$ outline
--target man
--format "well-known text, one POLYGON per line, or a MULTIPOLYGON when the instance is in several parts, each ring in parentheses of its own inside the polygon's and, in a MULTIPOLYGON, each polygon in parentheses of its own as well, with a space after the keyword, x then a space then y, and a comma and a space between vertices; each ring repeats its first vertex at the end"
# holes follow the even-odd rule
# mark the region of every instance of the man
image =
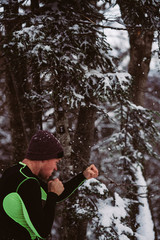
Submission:
POLYGON ((26 240, 45 239, 50 233, 54 219, 56 203, 63 201, 68 197, 86 180, 98 176, 98 169, 93 165, 89 166, 88 168, 69 181, 63 184, 58 178, 48 181, 53 171, 57 171, 57 164, 63 156, 63 150, 61 145, 57 139, 52 134, 47 131, 39 131, 32 137, 24 160, 18 164, 6 170, 1 179, 0 198, 0 240, 26 240))

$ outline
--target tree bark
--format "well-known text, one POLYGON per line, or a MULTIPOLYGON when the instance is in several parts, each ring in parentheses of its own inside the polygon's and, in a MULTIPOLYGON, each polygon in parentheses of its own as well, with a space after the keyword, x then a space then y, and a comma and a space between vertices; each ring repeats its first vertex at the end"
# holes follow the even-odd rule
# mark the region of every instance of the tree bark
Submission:
POLYGON ((62 144, 64 152, 64 160, 59 163, 61 173, 63 177, 63 181, 66 180, 68 180, 71 176, 71 172, 73 171, 73 167, 71 161, 71 142, 69 130, 69 121, 67 113, 68 111, 67 105, 66 107, 64 102, 63 104, 57 96, 57 100, 54 103, 54 107, 55 113, 54 111, 55 120, 56 132, 56 136, 62 144))
POLYGON ((31 0, 31 9, 32 13, 37 13, 37 11, 39 8, 39 0, 31 0))
POLYGON ((130 43, 130 60, 128 68, 128 72, 130 73, 133 78, 133 101, 136 105, 140 105, 144 106, 145 102, 145 95, 147 85, 146 87, 148 77, 149 67, 151 59, 151 51, 154 33, 154 31, 152 30, 147 30, 137 29, 135 30, 128 30, 130 43))
POLYGON ((79 112, 77 125, 74 137, 73 147, 72 160, 74 164, 75 171, 79 172, 80 171, 82 170, 82 167, 86 167, 89 163, 91 148, 94 142, 94 134, 95 126, 94 126, 96 114, 96 109, 92 106, 90 104, 88 100, 86 100, 86 106, 81 106, 79 112))
MULTIPOLYGON (((27 143, 27 139, 24 135, 24 124, 23 120, 22 111, 20 111, 20 100, 18 97, 18 91, 17 80, 20 80, 20 84, 21 84, 21 80, 18 76, 18 74, 16 61, 10 56, 8 52, 5 55, 4 60, 6 69, 5 70, 5 80, 7 89, 6 93, 8 106, 9 110, 10 123, 13 147, 13 154, 12 154, 14 161, 17 161, 22 160, 23 153, 25 148, 25 144, 27 143), (22 140, 23 137, 23 142, 22 140)), ((18 16, 18 9, 17 7, 18 1, 13 2, 11 0, 8 4, 4 6, 5 18, 9 18, 5 23, 5 34, 6 42, 10 42, 12 35, 13 32, 17 24, 16 19, 17 14, 18 16)))
MULTIPOLYGON (((74 172, 80 173, 83 169, 85 169, 89 163, 90 158, 91 148, 93 146, 94 140, 94 132, 95 128, 94 125, 96 114, 96 109, 92 106, 90 105, 89 100, 86 99, 86 106, 81 106, 79 112, 78 118, 77 125, 74 137, 72 156, 72 161, 74 168, 74 172)), ((67 240, 71 239, 80 240, 86 240, 86 234, 88 221, 86 220, 81 220, 77 221, 75 226, 68 220, 70 219, 69 215, 73 213, 69 212, 67 216, 68 217, 67 226, 66 226, 68 230, 67 233, 67 240)), ((71 200, 71 205, 73 204, 74 200, 76 197, 76 192, 71 200)))
POLYGON ((23 159, 26 146, 28 142, 28 138, 27 138, 23 112, 20 100, 18 95, 17 88, 18 87, 15 80, 15 76, 12 75, 14 74, 9 73, 9 70, 7 70, 6 75, 7 96, 7 101, 9 109, 10 124, 11 130, 12 139, 13 151, 12 155, 14 160, 15 161, 19 161, 23 159))
POLYGON ((133 0, 128 1, 124 0, 117 0, 118 4, 119 4, 122 17, 128 31, 129 36, 130 48, 130 60, 128 68, 128 72, 130 73, 133 78, 133 89, 132 93, 133 101, 136 105, 144 105, 144 94, 146 90, 146 86, 151 58, 151 51, 154 33, 154 27, 153 20, 154 16, 148 15, 148 7, 150 12, 153 11, 153 13, 157 14, 157 9, 151 2, 148 6, 148 2, 144 3, 133 0))
MULTIPOLYGON (((122 18, 123 19, 129 34, 130 50, 130 61, 128 67, 128 71, 131 75, 133 79, 132 97, 131 100, 137 105, 145 106, 145 92, 147 87, 147 83, 150 63, 152 54, 151 50, 153 41, 154 33, 154 27, 152 24, 152 17, 154 16, 149 15, 145 12, 148 7, 153 8, 153 11, 156 11, 156 7, 152 5, 152 2, 149 7, 146 2, 142 6, 140 1, 136 1, 132 0, 131 1, 121 0, 117 0, 120 7, 122 18)), ((129 174, 132 178, 133 182, 135 181, 135 174, 132 170, 132 166, 124 166, 124 172, 129 174)), ((131 222, 133 229, 136 222, 136 213, 138 209, 136 204, 133 204, 134 210, 131 218, 133 221, 131 222)), ((134 139, 135 150, 138 144, 137 139, 134 139)), ((142 164, 145 168, 145 159, 142 164)), ((135 186, 135 192, 138 192, 138 188, 137 190, 135 186)), ((152 213, 151 208, 150 206, 150 210, 152 213)))
MULTIPOLYGON (((14 162, 21 161, 24 157, 26 149, 31 137, 35 131, 37 123, 41 125, 41 112, 39 112, 39 105, 37 110, 37 105, 35 104, 36 107, 35 112, 32 108, 30 100, 26 97, 26 93, 30 93, 30 89, 28 81, 28 76, 27 61, 25 56, 18 56, 18 49, 15 43, 11 50, 7 49, 4 53, 5 71, 6 94, 9 112, 10 124, 12 140, 13 151, 12 152, 12 157, 14 162)), ((11 1, 6 5, 4 5, 5 10, 5 14, 4 18, 6 18, 5 25, 5 43, 7 44, 11 42, 14 30, 19 30, 20 26, 18 18, 18 1, 11 1)), ((35 75, 33 78, 33 83, 38 89, 38 84, 39 78, 35 75)))
POLYGON ((30 109, 31 109, 33 120, 33 130, 36 129, 41 129, 42 131, 42 118, 43 108, 41 98, 42 88, 40 79, 40 75, 38 67, 38 65, 35 61, 33 64, 33 61, 31 66, 32 70, 32 83, 30 87, 30 89, 34 91, 37 96, 36 100, 33 102, 34 101, 30 101, 30 105, 31 105, 30 109))

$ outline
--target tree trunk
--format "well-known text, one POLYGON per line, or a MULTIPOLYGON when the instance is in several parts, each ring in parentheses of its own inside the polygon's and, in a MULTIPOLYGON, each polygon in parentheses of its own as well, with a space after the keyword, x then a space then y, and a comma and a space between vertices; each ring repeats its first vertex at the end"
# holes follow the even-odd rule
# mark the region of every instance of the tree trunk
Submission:
MULTIPOLYGON (((131 100, 137 105, 145 106, 145 93, 147 85, 148 75, 152 51, 151 53, 153 39, 154 35, 154 30, 152 24, 152 20, 148 16, 147 12, 145 12, 148 7, 152 7, 156 8, 151 4, 150 6, 147 5, 147 0, 142 6, 140 2, 132 0, 132 1, 121 0, 117 0, 120 7, 121 13, 123 19, 129 34, 130 50, 130 61, 128 67, 128 71, 133 78, 132 98, 131 100)), ((133 207, 134 207, 133 212, 131 219, 133 218, 133 229, 136 222, 136 215, 138 206, 134 204, 133 207)), ((128 165, 128 170, 132 177, 133 181, 135 181, 135 172, 132 173, 132 168, 128 165), (131 174, 130 172, 131 169, 131 174)), ((137 139, 134 139, 134 144, 137 145, 137 139)), ((126 165, 123 171, 127 172, 126 165)), ((135 192, 138 193, 138 189, 135 188, 135 192)), ((145 162, 142 163, 145 169, 145 162)), ((136 145, 135 148, 136 150, 136 145)))
POLYGON ((86 106, 81 106, 79 112, 77 125, 76 130, 74 137, 73 147, 72 160, 74 164, 75 171, 79 172, 85 167, 89 164, 90 155, 91 151, 91 148, 94 142, 94 134, 95 126, 94 126, 96 114, 96 110, 92 105, 91 107, 88 101, 86 101, 86 106))
POLYGON ((38 64, 35 62, 31 64, 32 72, 32 84, 30 88, 36 93, 37 97, 35 101, 34 102, 30 102, 31 106, 30 108, 32 113, 33 121, 33 130, 36 129, 41 129, 42 131, 42 115, 43 109, 41 99, 42 88, 41 85, 40 76, 38 68, 38 64))
MULTIPOLYGON (((16 44, 13 45, 11 50, 8 48, 4 53, 5 71, 6 93, 9 112, 10 124, 12 140, 13 151, 12 152, 12 156, 15 162, 22 160, 24 157, 26 149, 31 137, 35 131, 37 127, 42 128, 42 114, 41 105, 39 100, 35 103, 31 103, 31 101, 26 97, 26 93, 30 93, 30 85, 28 81, 28 76, 27 61, 24 55, 19 56, 18 51, 16 44)), ((5 13, 4 19, 6 17, 5 26, 5 43, 7 44, 11 42, 14 30, 20 30, 21 25, 18 19, 18 1, 10 1, 4 5, 5 13)), ((40 84, 40 78, 38 73, 36 72, 33 76, 32 86, 35 91, 40 94, 41 93, 40 84)))
MULTIPOLYGON (((24 135, 24 128, 25 128, 23 120, 22 111, 20 111, 20 100, 18 97, 18 88, 17 84, 17 80, 20 81, 18 84, 22 85, 21 84, 21 78, 17 75, 19 75, 19 71, 18 73, 17 68, 16 60, 11 57, 9 53, 5 55, 4 60, 6 69, 5 70, 5 80, 7 89, 6 93, 8 106, 9 110, 10 123, 12 139, 13 150, 13 154, 12 154, 14 161, 18 161, 22 159, 27 141, 26 137, 24 135)), ((9 18, 5 23, 5 35, 6 41, 10 42, 12 36, 13 28, 15 31, 16 23, 17 25, 16 18, 17 14, 18 16, 18 6, 17 8, 18 1, 13 1, 15 2, 10 1, 9 3, 4 6, 5 12, 5 16, 3 17, 9 18)))
POLYGON ((133 101, 136 105, 140 105, 144 106, 145 100, 144 94, 145 96, 145 94, 148 75, 150 62, 151 60, 151 51, 154 33, 152 30, 147 30, 137 29, 135 30, 128 30, 130 42, 130 60, 128 68, 128 72, 130 73, 133 78, 133 101))
MULTIPOLYGON (((63 146, 65 155, 64 159, 61 163, 60 167, 63 172, 63 181, 66 177, 66 181, 72 176, 71 172, 78 173, 82 171, 83 169, 89 162, 91 147, 94 141, 94 124, 96 112, 95 108, 89 106, 87 102, 85 107, 80 107, 77 123, 76 132, 75 130, 74 140, 71 148, 70 142, 69 125, 67 113, 67 109, 61 102, 54 104, 58 107, 55 107, 55 112, 57 135, 56 135, 61 142, 63 146)), ((63 209, 63 221, 61 218, 62 224, 61 228, 64 231, 60 231, 60 240, 68 240, 72 239, 79 240, 85 240, 86 238, 87 221, 77 221, 76 224, 73 224, 73 219, 72 206, 75 202, 76 197, 76 193, 69 199, 69 202, 65 202, 62 207, 63 209)))
POLYGON ((69 130, 69 122, 67 112, 67 106, 63 103, 57 98, 57 100, 54 104, 55 114, 54 113, 55 117, 56 132, 56 136, 60 141, 63 147, 64 153, 64 160, 59 163, 60 167, 61 174, 63 177, 63 181, 66 180, 68 180, 71 176, 71 172, 73 171, 73 167, 71 161, 71 147, 70 142, 71 142, 69 130))
MULTIPOLYGON (((72 160, 74 168, 74 172, 80 173, 84 168, 86 168, 89 163, 91 148, 94 142, 94 125, 96 114, 96 110, 94 107, 90 106, 89 101, 86 101, 86 106, 81 106, 79 112, 77 125, 76 130, 74 137, 72 156, 72 160)), ((70 214, 72 220, 72 213, 70 209, 67 215, 67 221, 65 221, 67 230, 67 237, 64 239, 86 240, 86 233, 88 221, 86 220, 81 220, 77 221, 75 225, 73 227, 73 223, 70 220, 70 214)), ((70 204, 71 206, 75 203, 76 193, 74 193, 74 197, 70 200, 70 204)))
POLYGON ((39 8, 39 0, 31 0, 31 11, 34 13, 36 13, 39 8))
POLYGON ((119 4, 122 17, 128 31, 130 44, 130 60, 128 68, 128 72, 130 73, 133 78, 133 91, 132 98, 133 102, 137 105, 144 105, 144 94, 146 90, 146 85, 148 76, 149 68, 151 57, 151 51, 153 39, 154 32, 154 28, 152 20, 153 16, 148 15, 147 9, 153 10, 153 11, 157 12, 156 7, 151 3, 149 6, 147 2, 142 5, 141 6, 141 2, 134 0, 127 1, 125 0, 117 0, 118 4, 119 4))
POLYGON ((18 87, 15 80, 15 76, 9 72, 9 68, 7 71, 6 69, 6 75, 7 97, 7 101, 9 109, 10 124, 11 130, 12 140, 13 152, 12 154, 14 161, 19 161, 23 159, 25 150, 28 143, 28 139, 26 133, 26 127, 25 127, 23 111, 20 100, 18 94, 17 89, 18 87))

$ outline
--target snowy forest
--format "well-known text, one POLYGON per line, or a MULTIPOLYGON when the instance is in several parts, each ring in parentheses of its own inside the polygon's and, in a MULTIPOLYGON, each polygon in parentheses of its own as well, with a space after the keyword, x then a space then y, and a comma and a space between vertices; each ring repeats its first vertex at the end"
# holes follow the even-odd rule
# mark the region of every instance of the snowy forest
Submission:
POLYGON ((63 146, 65 155, 59 166, 61 177, 64 182, 84 169, 93 162, 99 170, 99 177, 85 182, 72 196, 62 203, 57 204, 56 216, 51 235, 48 239, 55 240, 160 240, 160 180, 159 176, 160 164, 160 86, 159 80, 160 66, 160 0, 29 0, 0 0, 0 7, 0 150, 0 175, 9 166, 23 160, 30 139, 35 132, 40 129, 47 130, 55 134, 63 146))

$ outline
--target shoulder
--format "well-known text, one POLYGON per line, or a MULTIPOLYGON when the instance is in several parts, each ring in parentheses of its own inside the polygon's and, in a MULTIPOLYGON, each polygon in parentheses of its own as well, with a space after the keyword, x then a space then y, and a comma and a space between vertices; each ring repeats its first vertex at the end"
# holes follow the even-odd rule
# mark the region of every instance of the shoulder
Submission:
POLYGON ((40 189, 40 184, 38 180, 39 179, 37 179, 34 177, 29 177, 25 178, 21 181, 17 187, 17 190, 15 191, 19 191, 19 189, 24 188, 22 189, 27 189, 28 191, 31 190, 35 190, 40 189))
POLYGON ((34 199, 41 198, 41 188, 39 183, 37 179, 35 178, 30 177, 25 179, 17 186, 16 191, 21 197, 24 201, 29 199, 33 200, 34 199))
POLYGON ((17 163, 17 165, 15 165, 11 167, 8 168, 8 170, 7 168, 3 174, 1 179, 4 184, 9 185, 7 184, 14 185, 18 182, 22 180, 23 178, 20 173, 20 167, 17 163))
POLYGON ((17 165, 14 165, 10 167, 5 170, 2 176, 2 178, 11 176, 15 174, 17 174, 17 171, 18 173, 20 169, 20 165, 19 164, 15 164, 17 165))

